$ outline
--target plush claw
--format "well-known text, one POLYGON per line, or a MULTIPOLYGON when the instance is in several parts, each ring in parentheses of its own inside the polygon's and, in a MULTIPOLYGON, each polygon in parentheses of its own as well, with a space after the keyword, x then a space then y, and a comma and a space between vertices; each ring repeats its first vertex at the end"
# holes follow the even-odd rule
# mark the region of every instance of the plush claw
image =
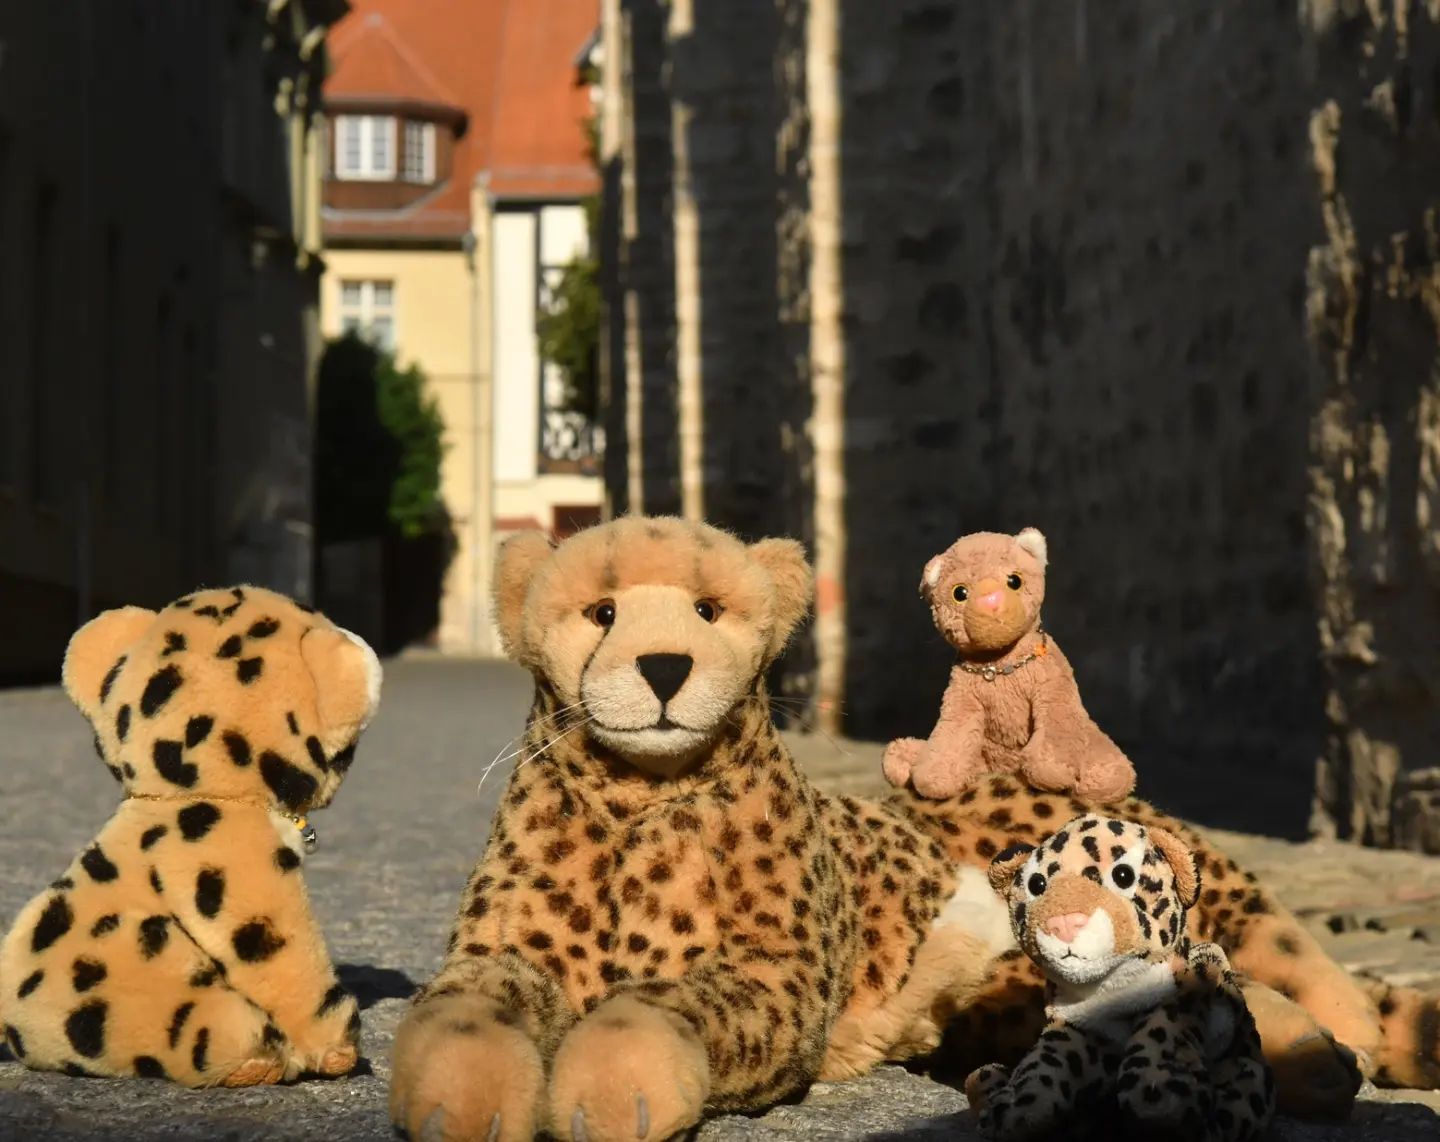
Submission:
POLYGON ((496 1112, 492 1119, 487 1138, 487 1142, 495 1142, 499 1139, 501 1127, 501 1112, 496 1112))
POLYGON ((577 1107, 572 1114, 571 1123, 571 1132, 572 1142, 588 1142, 588 1134, 586 1130, 585 1119, 583 1109, 577 1107))
POLYGON ((636 1098, 637 1106, 637 1126, 636 1135, 637 1139, 644 1140, 650 1132, 650 1119, 648 1106, 644 1094, 637 1094, 636 1098))

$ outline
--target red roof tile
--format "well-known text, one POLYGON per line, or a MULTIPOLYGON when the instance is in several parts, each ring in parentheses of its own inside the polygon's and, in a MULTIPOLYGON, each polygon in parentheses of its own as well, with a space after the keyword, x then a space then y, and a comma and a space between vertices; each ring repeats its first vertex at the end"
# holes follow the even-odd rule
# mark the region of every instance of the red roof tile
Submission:
POLYGON ((599 13, 597 0, 515 0, 504 26, 487 170, 490 193, 498 197, 537 196, 575 197, 593 192, 597 187, 596 173, 588 153, 584 126, 592 111, 588 87, 579 78, 576 58, 598 25, 599 13))
POLYGON ((398 38, 382 11, 366 12, 356 23, 348 19, 341 25, 331 49, 335 65, 325 87, 325 98, 331 102, 368 102, 388 100, 458 107, 457 100, 430 71, 398 38))
POLYGON ((590 112, 588 90, 578 79, 576 57, 599 23, 599 0, 351 0, 352 11, 332 32, 328 46, 336 65, 326 88, 327 104, 338 107, 366 102, 424 103, 459 107, 469 122, 456 144, 450 181, 419 205, 391 216, 325 211, 325 233, 333 238, 457 236, 468 228, 470 186, 481 175, 495 197, 576 198, 597 190, 597 179, 587 153, 584 122, 590 112))

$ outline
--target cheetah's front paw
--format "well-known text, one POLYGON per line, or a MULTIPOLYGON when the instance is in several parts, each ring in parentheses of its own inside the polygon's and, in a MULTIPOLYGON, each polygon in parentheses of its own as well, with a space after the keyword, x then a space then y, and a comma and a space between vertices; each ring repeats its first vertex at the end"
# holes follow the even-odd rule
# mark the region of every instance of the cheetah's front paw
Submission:
POLYGON ((551 1131, 567 1142, 641 1142, 668 1138, 699 1121, 709 1090, 709 1069, 705 1051, 694 1031, 678 1016, 625 995, 604 1002, 570 1031, 557 1051, 552 1071, 550 1094, 551 1131))
POLYGON ((392 1123, 418 1142, 529 1142, 537 1135, 545 1069, 537 1046, 509 1012, 485 1000, 452 1000, 428 1008, 417 1008, 401 1023, 395 1041, 389 1109, 392 1123))

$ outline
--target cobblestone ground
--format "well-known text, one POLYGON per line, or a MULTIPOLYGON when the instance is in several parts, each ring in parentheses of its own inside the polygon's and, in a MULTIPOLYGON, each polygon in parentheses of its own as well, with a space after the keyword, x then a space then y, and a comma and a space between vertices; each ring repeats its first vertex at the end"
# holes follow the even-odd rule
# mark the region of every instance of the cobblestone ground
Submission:
MULTIPOLYGON (((528 702, 528 679, 501 664, 418 659, 389 664, 382 709, 333 808, 315 818, 321 841, 304 871, 342 977, 363 1002, 365 1064, 357 1077, 279 1089, 185 1092, 162 1082, 85 1080, 29 1072, 11 1061, 0 1062, 0 1138, 156 1142, 161 1139, 282 1139, 354 1142, 391 1138, 384 1111, 389 1049, 407 996, 438 964, 460 889, 480 849, 507 768, 502 763, 478 789, 485 768, 520 730, 528 702)), ((1298 846, 1234 833, 1216 838, 1280 891, 1346 964, 1440 990, 1440 859, 1315 843, 1298 846)), ((0 694, 0 927, 69 862, 114 808, 115 787, 93 754, 86 725, 57 689, 0 694)), ((962 1094, 893 1066, 854 1083, 817 1085, 804 1101, 754 1118, 726 1117, 707 1123, 699 1133, 702 1142, 874 1139, 972 1139, 962 1094)), ((1427 1092, 1368 1091, 1352 1122, 1337 1127, 1279 1121, 1270 1136, 1278 1142, 1406 1142, 1440 1138, 1440 1100, 1427 1092)), ((792 739, 802 763, 827 789, 878 792, 878 745, 806 737, 792 739)))

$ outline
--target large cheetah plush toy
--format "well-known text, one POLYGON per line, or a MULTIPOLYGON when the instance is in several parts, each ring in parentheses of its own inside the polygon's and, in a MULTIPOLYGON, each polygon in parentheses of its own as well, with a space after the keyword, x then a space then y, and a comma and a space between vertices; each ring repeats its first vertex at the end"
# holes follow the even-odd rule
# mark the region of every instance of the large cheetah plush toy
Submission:
MULTIPOLYGON (((1044 1027, 1044 979, 1013 943, 1008 915, 987 881, 990 861, 1012 842, 1034 843, 1089 807, 1067 795, 1031 792, 1009 777, 987 777, 956 798, 930 801, 901 790, 881 804, 821 795, 800 772, 773 725, 763 678, 809 605, 812 577, 798 543, 770 539, 749 545, 702 523, 635 517, 588 529, 555 547, 539 532, 513 537, 498 556, 496 617, 509 653, 532 672, 536 690, 521 754, 460 907, 443 967, 418 995, 396 1034, 390 1102, 392 1120, 416 1139, 529 1140, 540 1128, 576 1142, 666 1139, 713 1110, 754 1110, 796 1093, 818 1077, 841 1078, 933 1047, 942 1035, 981 1063, 1018 1061, 1044 1027)), ((1246 987, 1272 1067, 1292 1110, 1348 1112, 1362 1071, 1425 1086, 1435 1080, 1434 1004, 1413 992, 1393 992, 1381 1011, 1273 898, 1201 839, 1140 801, 1122 801, 1107 814, 1177 834, 1204 865, 1208 886, 1196 906, 1196 936, 1219 943, 1237 968, 1261 982, 1246 987)))
POLYGON ((83 1075, 165 1077, 189 1086, 239 1086, 290 1080, 303 1073, 346 1074, 356 1064, 359 1019, 356 1002, 337 980, 301 880, 303 815, 329 802, 350 766, 358 736, 376 709, 382 672, 370 647, 320 616, 272 592, 248 586, 197 593, 156 612, 132 607, 103 613, 73 636, 62 667, 65 689, 93 725, 97 749, 125 796, 112 818, 59 880, 22 910, 0 948, 0 1018, 10 1050, 28 1066, 83 1075))
POLYGON ((990 868, 991 883, 1007 904, 1016 940, 1049 981, 1046 1028, 1017 1067, 991 1064, 971 1074, 966 1086, 983 1135, 998 1142, 1021 1142, 1043 1136, 1176 1138, 1194 1142, 1248 1142, 1264 1131, 1274 1110, 1273 1079, 1264 1060, 1255 1025, 1223 951, 1215 944, 1190 942, 1185 913, 1197 901, 1203 877, 1192 853, 1165 829, 1089 814, 1072 820, 1037 846, 1018 843, 1000 854, 990 868))
POLYGON ((928 739, 901 738, 889 744, 883 758, 884 774, 896 786, 910 785, 922 795, 941 799, 959 794, 988 772, 1016 774, 1035 789, 1071 793, 1090 801, 1115 801, 1134 790, 1135 772, 1131 762, 1089 716, 1082 703, 1071 665, 1041 623, 1048 557, 1045 536, 1033 527, 1014 535, 984 532, 964 536, 926 564, 919 587, 936 627, 957 653, 937 721, 928 739))

